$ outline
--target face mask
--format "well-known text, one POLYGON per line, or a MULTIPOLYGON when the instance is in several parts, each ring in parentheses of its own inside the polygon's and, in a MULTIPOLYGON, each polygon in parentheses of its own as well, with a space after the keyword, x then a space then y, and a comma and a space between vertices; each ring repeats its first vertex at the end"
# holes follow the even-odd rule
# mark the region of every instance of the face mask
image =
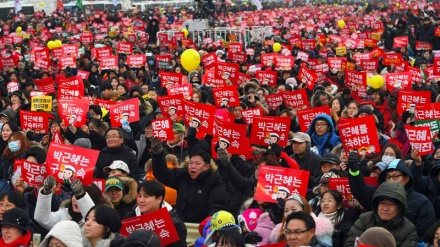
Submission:
POLYGON ((309 39, 313 39, 313 35, 309 35, 308 37, 309 39))
POLYGON ((387 155, 382 156, 382 160, 381 158, 382 162, 383 162, 388 165, 389 164, 394 160, 396 159, 395 157, 387 155))
POLYGON ((9 148, 11 152, 17 152, 20 148, 18 141, 10 141, 8 144, 8 148, 9 148))

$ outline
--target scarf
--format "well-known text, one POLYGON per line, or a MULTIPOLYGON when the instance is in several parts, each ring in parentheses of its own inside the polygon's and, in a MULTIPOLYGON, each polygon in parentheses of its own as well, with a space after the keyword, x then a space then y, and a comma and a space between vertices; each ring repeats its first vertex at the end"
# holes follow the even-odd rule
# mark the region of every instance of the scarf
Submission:
POLYGON ((325 151, 325 147, 331 136, 331 132, 329 131, 324 135, 320 137, 315 133, 317 132, 313 132, 311 136, 312 142, 313 143, 315 143, 318 149, 320 155, 323 155, 325 151))
POLYGON ((31 240, 31 234, 29 230, 28 230, 26 234, 18 238, 14 241, 8 244, 4 243, 3 237, 0 242, 0 246, 5 247, 25 247, 29 246, 29 244, 31 240))
POLYGON ((336 216, 338 212, 339 211, 335 211, 335 212, 328 214, 321 212, 319 215, 319 217, 324 217, 328 219, 332 222, 333 225, 335 225, 339 223, 340 223, 341 219, 343 218, 343 214, 339 217, 337 218, 336 216))

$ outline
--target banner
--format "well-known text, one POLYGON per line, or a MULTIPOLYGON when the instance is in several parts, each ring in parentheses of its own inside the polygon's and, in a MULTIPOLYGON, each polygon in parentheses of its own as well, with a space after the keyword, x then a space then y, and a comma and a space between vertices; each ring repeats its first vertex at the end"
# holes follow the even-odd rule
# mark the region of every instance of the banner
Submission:
POLYGON ((91 72, 80 70, 78 70, 77 75, 84 80, 88 80, 90 73, 91 72))
POLYGON ((427 126, 430 128, 431 136, 433 142, 439 142, 440 140, 439 132, 440 130, 440 125, 439 120, 432 119, 434 120, 416 120, 415 122, 415 126, 427 126))
POLYGON ((415 49, 416 51, 423 50, 432 50, 432 44, 430 42, 416 41, 415 44, 415 49))
POLYGON ((96 162, 99 155, 99 151, 90 149, 82 148, 77 146, 60 144, 54 143, 52 142, 48 149, 46 163, 48 175, 54 176, 58 182, 65 183, 70 183, 72 180, 77 178, 81 180, 84 185, 89 186, 91 185, 96 162))
POLYGON ((330 116, 331 116, 330 109, 330 107, 326 106, 318 106, 320 107, 315 107, 308 109, 298 110, 297 116, 298 118, 299 125, 301 129, 301 132, 307 132, 308 129, 313 120, 317 116, 324 113, 330 116))
POLYGON ((276 56, 275 59, 275 69, 278 70, 291 70, 293 66, 294 68, 295 62, 294 64, 295 58, 292 56, 276 56))
POLYGON ((356 91, 357 91, 368 88, 367 87, 367 75, 366 71, 359 71, 345 69, 345 78, 347 85, 351 87, 351 88, 356 87, 356 91))
POLYGON ((428 120, 435 119, 440 120, 440 103, 428 103, 430 104, 416 105, 415 110, 415 119, 418 120, 428 120))
POLYGON ((118 53, 127 54, 131 54, 133 51, 133 43, 131 42, 117 42, 116 52, 118 53))
POLYGON ((378 153, 380 152, 380 147, 378 139, 377 132, 376 124, 374 116, 370 115, 368 116, 352 119, 348 119, 337 124, 343 146, 345 152, 357 151, 359 155, 362 155, 378 153))
POLYGON ((239 70, 239 65, 238 63, 218 62, 217 62, 215 66, 215 74, 219 75, 225 80, 236 81, 238 76, 239 70))
POLYGON ((63 79, 60 79, 58 85, 60 87, 66 87, 64 88, 72 87, 76 88, 80 91, 84 91, 84 85, 81 76, 77 75, 78 76, 74 76, 63 79))
POLYGON ((400 53, 391 53, 387 54, 387 53, 383 55, 383 62, 382 60, 383 65, 387 66, 392 65, 392 64, 397 65, 402 63, 402 54, 400 53))
POLYGON ((60 117, 64 122, 66 126, 71 126, 80 127, 86 124, 87 117, 86 116, 89 109, 89 101, 85 99, 59 99, 59 105, 58 110, 60 117))
POLYGON ((168 88, 170 86, 180 84, 182 83, 182 79, 183 75, 180 73, 169 72, 165 72, 161 71, 160 73, 159 71, 159 77, 161 82, 161 86, 164 88, 168 88))
POLYGON ((151 127, 155 137, 157 137, 161 140, 163 141, 174 140, 175 136, 174 137, 173 124, 170 118, 159 118, 161 119, 156 119, 152 120, 151 125, 151 127))
POLYGON ((131 123, 139 121, 140 117, 139 108, 139 99, 135 98, 131 98, 133 99, 126 100, 122 102, 114 104, 110 107, 110 114, 111 126, 116 127, 123 126, 127 126, 131 123))
POLYGON ((429 104, 431 100, 431 92, 429 91, 423 91, 403 90, 405 91, 400 91, 398 92, 398 96, 397 113, 400 114, 408 110, 411 113, 415 113, 415 111, 416 105, 420 106, 422 105, 429 104))
POLYGON ((183 102, 184 108, 185 124, 191 127, 196 128, 199 132, 207 134, 213 134, 213 128, 215 112, 215 106, 184 100, 183 102))
POLYGON ((159 105, 161 112, 165 117, 169 117, 173 118, 182 117, 184 116, 183 102, 183 98, 182 95, 168 95, 166 96, 159 96, 157 101, 159 105))
POLYGON ((258 175, 258 181, 254 197, 255 200, 260 201, 276 203, 278 198, 285 199, 294 194, 300 195, 304 197, 306 196, 308 183, 310 172, 296 169, 286 168, 279 166, 274 166, 260 165, 258 175))
POLYGON ((238 124, 230 123, 226 121, 221 121, 217 119, 215 120, 216 126, 216 133, 218 136, 218 143, 220 148, 226 149, 228 153, 240 155, 243 154, 243 150, 249 149, 250 146, 248 138, 246 136, 247 130, 247 126, 242 124, 238 124))
POLYGON ((310 104, 308 98, 307 93, 305 87, 301 89, 292 91, 285 91, 281 92, 281 94, 283 98, 284 105, 285 105, 287 109, 297 109, 299 110, 308 108, 310 104))
POLYGON ((430 126, 409 126, 405 125, 404 127, 406 132, 412 149, 416 149, 419 150, 419 155, 422 156, 434 153, 434 149, 430 131, 430 126))
MULTIPOLYGON (((344 207, 353 208, 355 208, 354 199, 355 199, 352 194, 351 191, 349 183, 348 178, 329 178, 329 182, 330 190, 335 190, 339 192, 342 195, 343 199, 343 203, 344 207)), ((370 186, 378 187, 378 181, 377 177, 364 177, 363 179, 367 185, 372 185, 370 186)))
POLYGON ((110 111, 111 106, 117 103, 115 101, 105 100, 100 98, 96 98, 94 102, 94 105, 98 105, 102 108, 107 109, 105 110, 110 111))
POLYGON ((19 169, 21 168, 21 176, 24 182, 25 182, 30 186, 42 186, 47 172, 46 168, 46 164, 39 164, 31 162, 24 160, 22 160, 22 165, 19 169))
POLYGON ((144 66, 145 66, 146 62, 146 58, 145 54, 137 54, 135 55, 128 55, 127 58, 127 65, 131 68, 140 68, 144 66))
POLYGON ((50 116, 48 113, 44 112, 37 112, 21 110, 20 113, 20 121, 23 131, 27 131, 31 130, 37 134, 48 134, 48 127, 49 125, 48 120, 50 116))
POLYGON ((31 99, 31 111, 43 110, 44 111, 48 112, 52 111, 52 96, 33 96, 31 99))
POLYGON ((251 134, 250 140, 251 144, 266 146, 268 146, 275 143, 282 147, 287 145, 290 128, 291 121, 291 117, 275 117, 264 116, 260 117, 254 117, 254 121, 252 125, 251 134))
POLYGON ((388 90, 393 91, 393 89, 411 89, 412 79, 412 74, 409 72, 399 72, 397 73, 389 73, 385 74, 385 78, 388 90))
POLYGON ((174 224, 168 211, 166 207, 157 210, 143 215, 122 220, 122 227, 120 233, 123 236, 128 236, 135 231, 141 229, 151 230, 155 232, 159 237, 161 241, 161 246, 166 246, 179 240, 179 236, 175 228, 174 224))
POLYGON ((235 85, 230 85, 232 86, 217 87, 212 89, 212 92, 214 99, 215 104, 217 108, 226 108, 240 105, 239 94, 237 89, 235 85))
POLYGON ((37 57, 35 60, 34 69, 39 69, 45 71, 49 71, 51 66, 51 60, 49 59, 37 57))
POLYGON ((184 99, 191 100, 193 95, 193 89, 192 84, 188 83, 184 84, 173 85, 168 87, 167 90, 168 95, 172 96, 175 95, 179 95, 183 97, 184 99))
POLYGON ((34 80, 35 86, 36 86, 38 91, 48 93, 54 93, 55 91, 55 85, 53 81, 52 77, 48 77, 40 80, 34 80))
POLYGON ((305 66, 307 65, 301 64, 300 69, 298 76, 299 82, 302 83, 306 84, 309 89, 312 90, 313 90, 315 84, 317 79, 317 76, 315 72, 314 72, 310 69, 305 66))
POLYGON ((118 56, 110 56, 106 57, 101 57, 100 60, 100 65, 101 70, 117 70, 118 68, 118 56))
POLYGON ((252 108, 244 110, 241 111, 242 116, 246 123, 249 125, 253 123, 254 116, 263 116, 262 109, 257 107, 258 108, 252 108))

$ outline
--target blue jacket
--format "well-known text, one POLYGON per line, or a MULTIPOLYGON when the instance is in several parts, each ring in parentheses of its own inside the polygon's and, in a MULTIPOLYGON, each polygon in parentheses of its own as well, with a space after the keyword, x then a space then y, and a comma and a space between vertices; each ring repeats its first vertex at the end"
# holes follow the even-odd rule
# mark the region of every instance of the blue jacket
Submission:
POLYGON ((332 149, 336 146, 341 143, 340 137, 336 135, 335 128, 333 124, 333 122, 330 116, 326 114, 320 114, 315 117, 315 118, 310 125, 308 130, 307 133, 311 138, 311 145, 317 147, 318 151, 321 156, 327 153, 330 153, 332 149), (330 129, 325 136, 320 137, 316 134, 315 129, 315 124, 317 120, 325 120, 330 127, 330 129))

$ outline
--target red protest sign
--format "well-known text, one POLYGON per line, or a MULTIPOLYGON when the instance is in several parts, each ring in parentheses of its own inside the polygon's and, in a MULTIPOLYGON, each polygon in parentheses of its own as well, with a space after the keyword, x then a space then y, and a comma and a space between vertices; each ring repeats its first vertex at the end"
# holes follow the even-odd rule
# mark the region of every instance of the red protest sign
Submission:
POLYGON ((238 76, 236 81, 234 81, 234 85, 236 85, 236 86, 241 88, 246 83, 252 79, 253 77, 250 76, 242 73, 238 73, 238 76))
POLYGON ((345 62, 346 64, 347 59, 346 57, 340 58, 342 57, 329 57, 327 60, 328 66, 329 64, 329 69, 334 70, 341 70, 343 67, 343 63, 345 62))
POLYGON ((215 65, 218 61, 217 54, 216 56, 215 52, 212 52, 212 53, 205 55, 202 58, 202 63, 206 71, 207 70, 211 70, 211 68, 215 68, 215 65))
POLYGON ((398 92, 397 113, 400 114, 408 110, 412 113, 416 112, 415 111, 416 105, 420 105, 429 104, 431 100, 431 92, 429 91, 420 91, 406 90, 402 90, 398 92))
POLYGON ((394 38, 393 47, 394 48, 399 48, 406 47, 408 44, 408 36, 404 36, 402 37, 398 37, 394 38))
POLYGON ((435 75, 440 76, 440 57, 435 57, 433 63, 433 75, 435 75))
POLYGON ((90 72, 81 70, 78 70, 77 75, 83 79, 83 80, 87 80, 90 74, 90 72))
POLYGON ((46 47, 32 47, 31 56, 30 60, 32 61, 36 61, 36 58, 46 59, 50 59, 50 53, 48 48, 46 47))
POLYGON ((258 181, 256 191, 254 197, 255 200, 267 202, 277 202, 277 198, 285 199, 294 194, 298 194, 305 197, 307 190, 307 188, 310 172, 296 169, 286 168, 279 166, 274 166, 260 165, 259 170, 258 181))
POLYGON ((127 54, 131 54, 133 51, 133 43, 131 42, 119 42, 117 43, 116 52, 118 53, 127 54))
POLYGON ((212 89, 212 91, 216 107, 219 108, 225 108, 233 106, 237 106, 240 105, 239 95, 237 89, 235 85, 230 85, 232 86, 217 87, 212 89))
POLYGON ((301 64, 300 69, 298 76, 299 81, 302 83, 306 84, 309 89, 312 90, 313 90, 317 77, 316 73, 312 71, 312 70, 308 68, 303 64, 301 64))
POLYGON ((283 103, 283 97, 281 93, 276 93, 278 94, 273 94, 265 95, 265 99, 270 109, 275 110, 283 103))
POLYGON ((365 89, 367 86, 367 73, 364 71, 347 70, 349 69, 345 70, 345 77, 347 85, 348 85, 353 88, 354 87, 358 88, 357 89, 356 91, 360 89, 365 89))
POLYGON ((205 72, 202 76, 202 83, 208 86, 213 87, 222 87, 226 85, 226 83, 224 79, 219 75, 214 72, 216 71, 210 70, 206 71, 205 72))
POLYGON ((215 106, 208 105, 200 103, 192 102, 193 101, 184 100, 184 109, 185 123, 190 127, 194 127, 200 132, 208 134, 213 134, 213 128, 215 112, 215 106))
MULTIPOLYGON (((343 205, 346 207, 353 208, 355 207, 354 200, 355 199, 352 194, 351 191, 349 183, 348 178, 330 178, 329 181, 329 186, 331 190, 335 190, 339 192, 342 195, 343 199, 343 205)), ((370 186, 378 187, 378 182, 377 177, 364 177, 364 180, 367 185, 372 185, 370 186)))
POLYGON ((92 33, 87 31, 85 33, 84 31, 81 35, 81 38, 80 39, 83 44, 88 44, 92 43, 93 39, 92 33))
POLYGON ((96 98, 94 102, 94 105, 98 105, 102 108, 103 108, 109 111, 112 105, 113 105, 117 102, 114 101, 106 100, 98 98, 96 98))
POLYGON ((416 68, 411 66, 408 66, 407 68, 409 73, 410 72, 412 75, 412 81, 416 83, 422 83, 423 81, 423 75, 420 68, 416 68))
POLYGON ((105 193, 105 179, 95 178, 93 178, 92 181, 92 183, 96 185, 101 191, 103 193, 105 193))
POLYGON ((348 152, 355 150, 361 155, 377 153, 381 152, 380 151, 380 147, 378 139, 377 134, 376 124, 374 116, 369 116, 352 119, 348 119, 345 121, 338 123, 338 127, 340 134, 341 140, 345 151, 348 152))
POLYGON ((130 122, 131 123, 138 121, 139 121, 140 117, 139 108, 139 99, 137 98, 133 98, 119 103, 113 104, 110 108, 111 126, 119 127, 120 126, 128 126, 130 122))
POLYGON ((308 109, 298 110, 297 115, 300 127, 302 132, 307 132, 308 129, 311 123, 316 116, 320 114, 324 114, 324 113, 330 116, 331 116, 330 109, 328 106, 319 106, 321 107, 316 107, 308 109))
POLYGON ((37 112, 21 110, 20 113, 20 120, 21 126, 24 131, 28 131, 31 130, 36 133, 39 134, 47 134, 48 132, 48 125, 49 127, 48 120, 50 115, 48 113, 44 112, 37 112))
POLYGON ((49 93, 51 93, 55 92, 55 88, 54 84, 53 79, 52 77, 48 77, 39 80, 35 80, 34 78, 34 82, 36 86, 38 91, 49 93))
POLYGON ((234 53, 239 53, 243 52, 243 44, 239 42, 232 42, 230 43, 229 43, 228 47, 228 51, 234 53))
POLYGON ((360 64, 361 68, 362 68, 366 71, 376 71, 378 67, 379 63, 377 59, 368 59, 364 60, 360 60, 360 64))
POLYGON ((432 50, 432 43, 429 42, 417 41, 415 43, 415 49, 416 51, 423 50, 432 50))
POLYGON ((62 48, 60 47, 56 48, 53 48, 51 51, 52 55, 52 59, 60 59, 58 58, 62 57, 62 48))
POLYGON ((183 103, 183 99, 182 95, 169 95, 165 96, 159 96, 158 99, 158 103, 162 113, 164 116, 169 117, 175 118, 176 117, 183 117, 184 115, 183 103))
POLYGON ((71 126, 80 127, 86 124, 86 120, 87 120, 86 116, 89 109, 89 101, 85 99, 60 99, 59 101, 59 105, 58 110, 61 118, 67 126, 71 126))
POLYGON ((144 54, 136 54, 134 55, 128 55, 127 58, 127 65, 132 68, 140 68, 144 66, 145 66, 146 60, 146 55, 144 54))
POLYGON ((58 59, 58 62, 60 70, 62 70, 66 68, 66 67, 75 68, 76 68, 76 57, 70 56, 63 56, 58 59))
POLYGON ((112 48, 108 46, 104 46, 106 47, 96 48, 92 48, 91 53, 92 51, 92 58, 95 58, 99 60, 104 57, 108 57, 113 55, 112 52, 112 48))
POLYGON ((422 156, 430 154, 432 154, 434 150, 433 145, 432 138, 430 130, 430 126, 409 126, 405 125, 404 127, 406 132, 412 149, 419 150, 419 155, 422 156))
POLYGON ((78 45, 76 44, 64 44, 63 46, 62 44, 61 50, 62 56, 69 56, 78 57, 78 45))
POLYGON ((256 72, 255 78, 257 78, 260 82, 260 86, 266 86, 275 87, 277 82, 277 72, 275 71, 264 71, 260 70, 256 72))
POLYGON ((58 99, 78 99, 82 98, 83 95, 84 97, 84 90, 77 88, 79 87, 71 86, 66 86, 68 87, 62 86, 58 86, 58 99))
POLYGON ((276 56, 275 59, 275 69, 278 70, 292 70, 290 69, 294 66, 294 62, 295 58, 292 56, 276 56))
POLYGON ((166 207, 156 210, 156 211, 139 216, 122 220, 122 227, 120 233, 123 236, 127 236, 139 229, 145 229, 154 231, 159 237, 161 241, 161 246, 166 246, 179 240, 179 236, 175 228, 174 224, 166 207))
POLYGON ((66 78, 60 80, 58 85, 62 87, 78 87, 80 91, 81 90, 84 90, 84 86, 83 81, 81 77, 77 75, 78 76, 74 76, 66 78))
POLYGON ((167 91, 168 95, 172 96, 175 95, 179 95, 183 97, 185 99, 189 100, 192 98, 193 94, 193 89, 192 84, 187 83, 187 84, 172 85, 172 86, 167 87, 167 91))
POLYGON ((251 134, 251 139, 250 137, 251 144, 266 146, 276 143, 281 146, 286 146, 287 144, 290 127, 291 122, 290 117, 274 117, 264 116, 262 117, 254 117, 254 121, 252 125, 251 134))
POLYGON ((308 62, 309 56, 309 54, 305 52, 301 51, 298 51, 297 55, 297 59, 299 59, 305 62, 308 62))
POLYGON ((152 130, 155 136, 164 141, 168 140, 172 140, 175 138, 173 128, 173 124, 170 118, 162 118, 158 119, 152 120, 151 125, 152 130))
POLYGON ((114 70, 118 68, 118 57, 116 56, 110 56, 106 57, 101 57, 100 60, 100 65, 99 65, 102 70, 114 70))
POLYGON ((219 75, 225 80, 227 80, 236 81, 239 71, 239 65, 238 63, 218 62, 217 62, 215 66, 215 74, 219 75))
POLYGON ((440 37, 440 27, 436 27, 435 29, 434 36, 439 37, 440 37))
POLYGON ((216 119, 216 134, 218 135, 219 139, 218 143, 220 148, 226 149, 229 153, 234 154, 238 154, 238 155, 242 154, 244 150, 249 148, 249 142, 246 136, 247 130, 247 126, 242 124, 236 124, 223 121, 216 119))
POLYGON ((285 91, 281 92, 283 99, 284 105, 289 109, 305 109, 309 107, 309 101, 307 95, 306 89, 302 87, 302 89, 291 91, 285 91))
POLYGON ((35 60, 34 69, 40 69, 44 71, 49 71, 51 66, 51 60, 49 59, 37 57, 35 60))
POLYGON ((87 186, 91 185, 94 169, 99 153, 99 151, 90 149, 82 148, 77 146, 51 143, 48 150, 46 162, 48 175, 54 176, 58 182, 66 183, 70 183, 73 179, 78 178, 87 186))
POLYGON ((394 65, 401 64, 402 62, 402 54, 400 53, 385 53, 383 56, 383 62, 382 60, 383 65, 384 65, 388 66, 394 64, 394 65))
POLYGON ((162 87, 166 88, 173 85, 181 84, 182 82, 182 76, 184 76, 180 73, 169 72, 165 72, 161 71, 160 73, 159 71, 159 75, 162 87))
POLYGON ((416 120, 427 120, 436 119, 440 120, 440 103, 429 103, 431 104, 417 105, 416 104, 415 116, 416 120))
POLYGON ((18 61, 19 63, 18 59, 14 59, 14 58, 15 57, 11 56, 7 58, 0 58, 0 61, 3 68, 8 67, 14 67, 18 66, 18 61))
POLYGON ((21 168, 21 176, 24 182, 28 183, 29 186, 42 186, 45 177, 47 172, 46 168, 46 164, 39 164, 23 160, 21 168))
POLYGON ((411 86, 412 78, 412 74, 409 72, 400 72, 398 73, 389 73, 385 74, 385 79, 387 84, 387 88, 391 91, 394 89, 409 89, 411 86))
POLYGON ((264 66, 271 67, 273 66, 275 61, 275 57, 279 56, 279 54, 273 53, 266 53, 261 55, 261 65, 264 66))
POLYGON ((228 53, 228 59, 234 62, 246 62, 247 58, 247 55, 245 53, 229 52, 228 53))
POLYGON ((260 247, 284 247, 286 246, 286 242, 281 242, 272 244, 264 245, 260 245, 260 247))
POLYGON ((251 109, 243 110, 241 112, 242 116, 246 123, 248 124, 252 124, 254 116, 263 116, 262 109, 260 108, 249 108, 251 109))

